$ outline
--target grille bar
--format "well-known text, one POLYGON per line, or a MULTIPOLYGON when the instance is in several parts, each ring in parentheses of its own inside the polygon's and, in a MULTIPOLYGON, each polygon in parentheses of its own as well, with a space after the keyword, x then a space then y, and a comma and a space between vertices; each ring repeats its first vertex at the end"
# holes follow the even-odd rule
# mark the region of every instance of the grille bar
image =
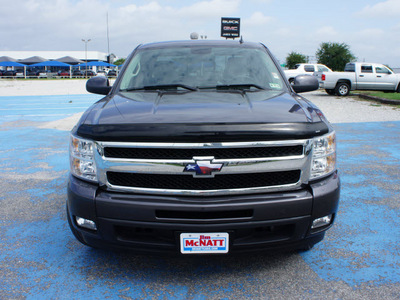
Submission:
POLYGON ((262 187, 279 186, 297 183, 300 180, 301 170, 294 170, 292 171, 287 171, 260 173, 232 174, 217 175, 213 178, 195 178, 190 175, 179 175, 171 174, 167 175, 161 174, 146 174, 136 173, 114 172, 107 172, 107 176, 108 182, 112 185, 117 186, 137 188, 162 189, 173 190, 224 190, 262 187))
POLYGON ((212 156, 216 159, 227 159, 258 158, 298 156, 303 154, 303 145, 292 145, 288 146, 264 147, 234 148, 212 148, 190 149, 168 148, 139 148, 117 147, 104 147, 104 156, 110 158, 135 159, 191 159, 196 156, 212 156))

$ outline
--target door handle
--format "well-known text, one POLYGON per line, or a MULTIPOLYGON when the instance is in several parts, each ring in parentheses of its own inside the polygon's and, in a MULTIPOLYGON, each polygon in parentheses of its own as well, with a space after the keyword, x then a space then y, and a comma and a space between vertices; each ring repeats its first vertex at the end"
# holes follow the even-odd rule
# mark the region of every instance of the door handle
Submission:
POLYGON ((377 77, 381 78, 383 76, 378 75, 377 77))
POLYGON ((364 77, 364 75, 359 75, 359 77, 364 77))

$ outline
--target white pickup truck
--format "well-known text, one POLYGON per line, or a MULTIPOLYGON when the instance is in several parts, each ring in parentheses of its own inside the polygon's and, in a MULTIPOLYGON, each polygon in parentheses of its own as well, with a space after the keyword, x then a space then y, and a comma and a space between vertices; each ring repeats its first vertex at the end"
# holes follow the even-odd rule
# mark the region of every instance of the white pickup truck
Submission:
POLYGON ((300 63, 302 64, 297 64, 295 65, 295 69, 284 70, 284 72, 288 80, 292 85, 295 77, 299 75, 308 75, 306 74, 312 75, 316 72, 331 72, 333 71, 326 66, 321 64, 300 63))
POLYGON ((319 78, 320 88, 324 88, 329 95, 347 96, 351 90, 368 90, 385 91, 400 92, 400 74, 395 74, 394 72, 384 65, 375 63, 356 62, 346 64, 344 72, 328 72, 330 73, 320 72, 314 74, 319 78))

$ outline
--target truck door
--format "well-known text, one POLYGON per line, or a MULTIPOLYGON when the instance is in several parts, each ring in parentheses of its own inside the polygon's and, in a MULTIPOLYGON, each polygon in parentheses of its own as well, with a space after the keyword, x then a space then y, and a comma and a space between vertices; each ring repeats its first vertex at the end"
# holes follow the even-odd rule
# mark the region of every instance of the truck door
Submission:
POLYGON ((374 72, 372 65, 368 64, 361 64, 357 76, 357 84, 356 89, 363 90, 373 90, 375 89, 376 81, 376 75, 374 72))
POLYGON ((375 67, 376 77, 376 82, 377 90, 390 90, 394 91, 396 89, 397 81, 397 76, 393 74, 394 73, 384 66, 377 66, 375 67))

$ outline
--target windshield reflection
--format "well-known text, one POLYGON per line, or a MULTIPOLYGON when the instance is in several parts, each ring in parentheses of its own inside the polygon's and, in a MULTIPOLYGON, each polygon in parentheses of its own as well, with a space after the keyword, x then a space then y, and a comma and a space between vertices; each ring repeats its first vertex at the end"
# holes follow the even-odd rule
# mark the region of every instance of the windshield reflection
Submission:
POLYGON ((144 49, 139 51, 130 62, 122 78, 120 86, 120 91, 125 91, 143 89, 154 86, 175 86, 180 87, 184 86, 198 89, 207 88, 216 88, 219 86, 231 86, 244 85, 279 91, 284 90, 284 82, 278 70, 266 51, 259 49, 250 48, 222 47, 208 47, 174 47, 159 49, 144 49))

